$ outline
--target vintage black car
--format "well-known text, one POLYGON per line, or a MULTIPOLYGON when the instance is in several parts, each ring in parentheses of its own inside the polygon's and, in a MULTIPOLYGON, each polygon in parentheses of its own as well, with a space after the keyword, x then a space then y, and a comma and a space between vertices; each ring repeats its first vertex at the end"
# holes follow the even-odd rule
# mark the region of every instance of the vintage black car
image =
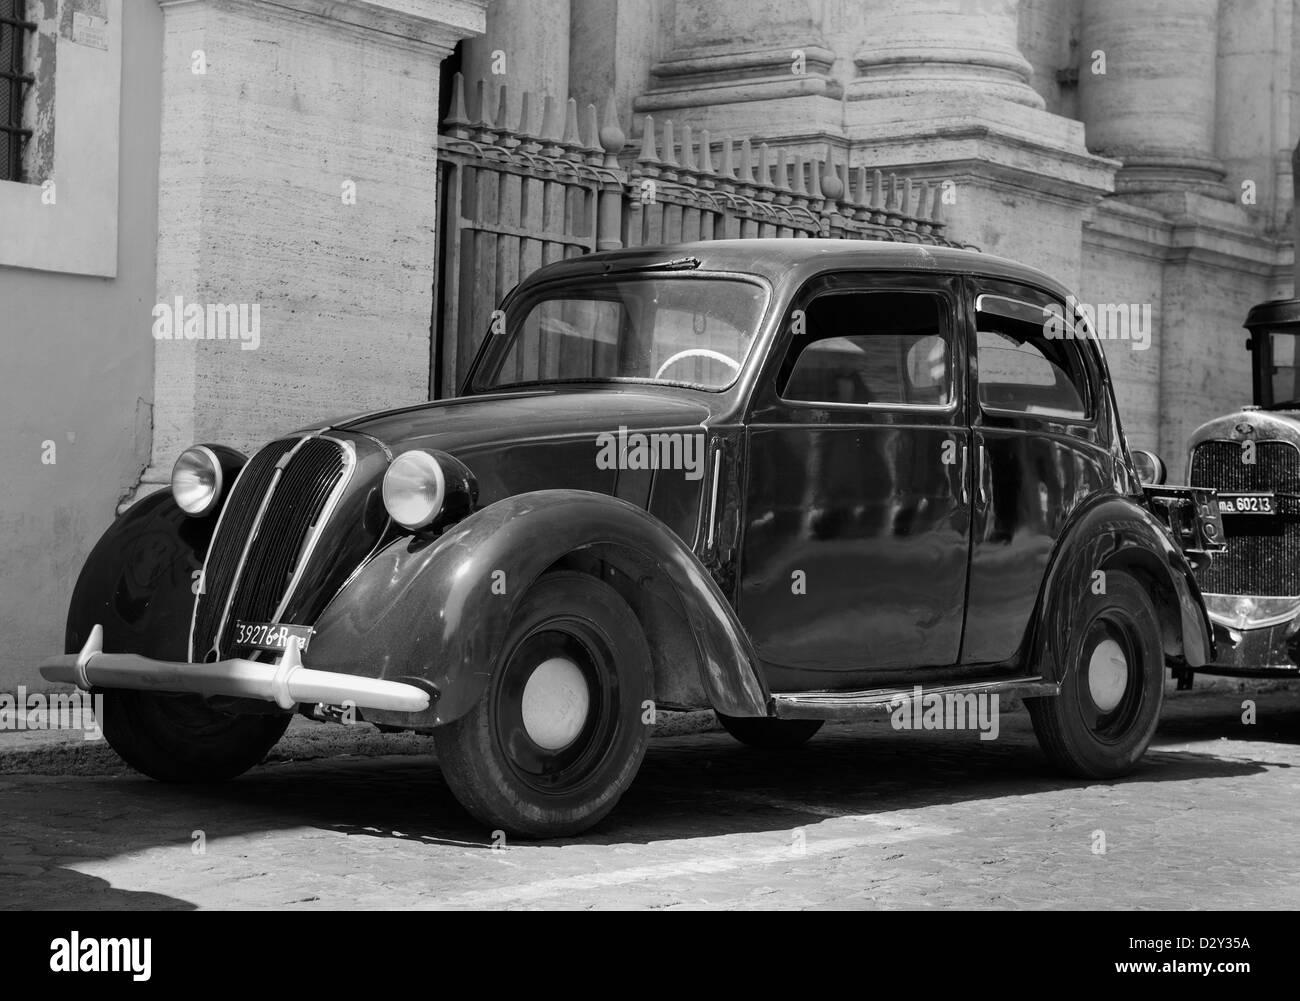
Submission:
POLYGON ((215 444, 187 450, 176 465, 172 493, 146 498, 123 515, 90 556, 73 595, 65 654, 43 664, 44 677, 104 691, 104 734, 127 762, 161 781, 228 780, 260 762, 294 714, 433 733, 445 781, 471 814, 492 828, 541 838, 584 831, 613 809, 642 763, 655 710, 711 708, 739 741, 765 748, 796 747, 828 720, 867 717, 916 692, 1026 697, 1045 754, 1070 775, 1108 779, 1128 772, 1144 753, 1158 720, 1165 666, 1200 668, 1214 657, 1212 634, 1189 559, 1207 548, 1205 491, 1145 490, 1121 429, 1103 353, 1066 312, 1067 290, 1035 270, 972 252, 873 242, 750 240, 598 254, 543 267, 508 297, 457 399, 323 424, 279 439, 249 458, 215 444), (1056 311, 1068 333, 1043 322, 1056 311))
MULTIPOLYGON (((1218 639, 1218 658, 1200 673, 1248 677, 1295 677, 1300 675, 1300 353, 1300 300, 1281 300, 1256 306, 1247 319, 1253 375, 1253 404, 1207 422, 1192 435, 1189 452, 1189 482, 1217 490, 1228 551, 1199 570, 1199 580, 1218 639)), ((1180 680, 1190 687, 1193 672, 1186 671, 1180 680)))

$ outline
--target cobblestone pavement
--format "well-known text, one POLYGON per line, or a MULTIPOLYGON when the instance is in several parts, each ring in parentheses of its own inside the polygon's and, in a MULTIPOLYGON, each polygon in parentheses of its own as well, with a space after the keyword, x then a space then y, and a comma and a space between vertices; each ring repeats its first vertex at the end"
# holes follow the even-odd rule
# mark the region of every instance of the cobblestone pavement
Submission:
POLYGON ((612 817, 589 836, 561 843, 494 845, 493 836, 463 815, 439 775, 427 740, 346 734, 319 757, 303 739, 242 780, 219 788, 163 787, 125 772, 103 745, 42 744, 30 757, 5 753, 0 763, 0 907, 118 909, 267 908, 1294 908, 1300 900, 1300 770, 1300 687, 1270 687, 1171 696, 1157 742, 1137 773, 1122 782, 1095 784, 1060 779, 1040 757, 1024 710, 1003 713, 1001 739, 982 743, 975 734, 893 733, 888 721, 828 727, 802 752, 764 753, 743 748, 718 731, 665 737, 654 741, 639 780, 612 817), (1242 702, 1256 702, 1258 723, 1242 725, 1242 702))

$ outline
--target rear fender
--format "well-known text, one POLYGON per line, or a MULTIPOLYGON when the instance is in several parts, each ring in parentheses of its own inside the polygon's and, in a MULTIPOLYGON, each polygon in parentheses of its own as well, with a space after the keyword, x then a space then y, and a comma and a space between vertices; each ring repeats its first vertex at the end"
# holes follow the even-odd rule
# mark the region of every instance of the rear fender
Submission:
POLYGON ((731 716, 766 716, 770 698, 748 638, 723 594, 689 548, 668 528, 641 509, 617 499, 584 491, 560 490, 518 495, 482 510, 434 540, 403 539, 381 552, 339 593, 320 618, 305 661, 314 669, 431 685, 438 695, 429 711, 421 716, 367 712, 366 719, 377 724, 421 728, 442 726, 463 717, 483 696, 516 609, 532 584, 550 568, 592 566, 621 579, 643 624, 679 622, 677 646, 665 645, 649 628, 647 637, 656 661, 656 698, 666 688, 681 690, 681 680, 670 677, 674 671, 689 671, 702 701, 731 716), (635 597, 654 594, 672 615, 646 618, 635 597), (692 663, 682 665, 664 651, 685 651, 692 663))
POLYGON ((1121 569, 1135 575, 1148 587, 1161 622, 1163 651, 1170 665, 1203 666, 1213 658, 1212 630, 1191 565, 1166 529, 1150 511, 1129 498, 1105 497, 1075 513, 1058 546, 1041 592, 1028 662, 1046 679, 1063 682, 1071 612, 1086 600, 1094 587, 1105 586, 1104 572, 1121 569))

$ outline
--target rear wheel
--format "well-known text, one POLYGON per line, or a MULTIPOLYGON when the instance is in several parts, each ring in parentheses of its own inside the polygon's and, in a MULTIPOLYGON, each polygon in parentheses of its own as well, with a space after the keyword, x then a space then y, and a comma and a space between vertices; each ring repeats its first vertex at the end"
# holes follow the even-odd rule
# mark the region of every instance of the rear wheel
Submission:
POLYGON ((434 732, 443 776, 461 804, 481 823, 520 837, 547 838, 574 835, 594 826, 612 810, 637 774, 648 744, 650 727, 643 719, 644 703, 652 697, 652 666, 648 647, 636 616, 613 588, 585 574, 565 572, 545 576, 523 597, 485 695, 466 717, 434 732))
POLYGON ((748 718, 729 717, 717 712, 717 718, 725 730, 734 738, 745 745, 761 749, 786 750, 801 747, 821 730, 824 720, 792 720, 760 717, 748 718))
POLYGON ((1046 755, 1067 774, 1089 778, 1114 778, 1128 773, 1143 756, 1157 728, 1164 687, 1164 661, 1159 620, 1150 596, 1138 580, 1123 571, 1106 572, 1106 595, 1087 594, 1073 614, 1068 629, 1069 641, 1061 693, 1058 697, 1026 700, 1038 740, 1046 755))
POLYGON ((177 783, 208 783, 232 780, 260 763, 283 735, 292 717, 286 714, 233 716, 210 708, 199 696, 172 696, 125 690, 103 691, 103 717, 99 724, 110 746, 133 768, 158 781, 177 783))

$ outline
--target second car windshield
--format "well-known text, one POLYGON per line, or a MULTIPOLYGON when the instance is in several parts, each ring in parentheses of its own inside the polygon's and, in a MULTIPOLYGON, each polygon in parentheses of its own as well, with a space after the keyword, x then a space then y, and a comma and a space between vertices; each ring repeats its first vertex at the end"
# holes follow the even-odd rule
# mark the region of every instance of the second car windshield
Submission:
POLYGON ((490 344, 471 388, 477 392, 549 383, 636 381, 681 385, 711 391, 723 391, 736 381, 760 324, 767 293, 760 285, 742 280, 701 276, 595 278, 550 290, 541 299, 525 300, 518 315, 510 315, 500 345, 490 344))
POLYGON ((1297 356, 1297 335, 1272 332, 1269 336, 1269 357, 1271 364, 1271 369, 1268 377, 1271 384, 1271 398, 1273 407, 1300 402, 1300 360, 1297 356))

